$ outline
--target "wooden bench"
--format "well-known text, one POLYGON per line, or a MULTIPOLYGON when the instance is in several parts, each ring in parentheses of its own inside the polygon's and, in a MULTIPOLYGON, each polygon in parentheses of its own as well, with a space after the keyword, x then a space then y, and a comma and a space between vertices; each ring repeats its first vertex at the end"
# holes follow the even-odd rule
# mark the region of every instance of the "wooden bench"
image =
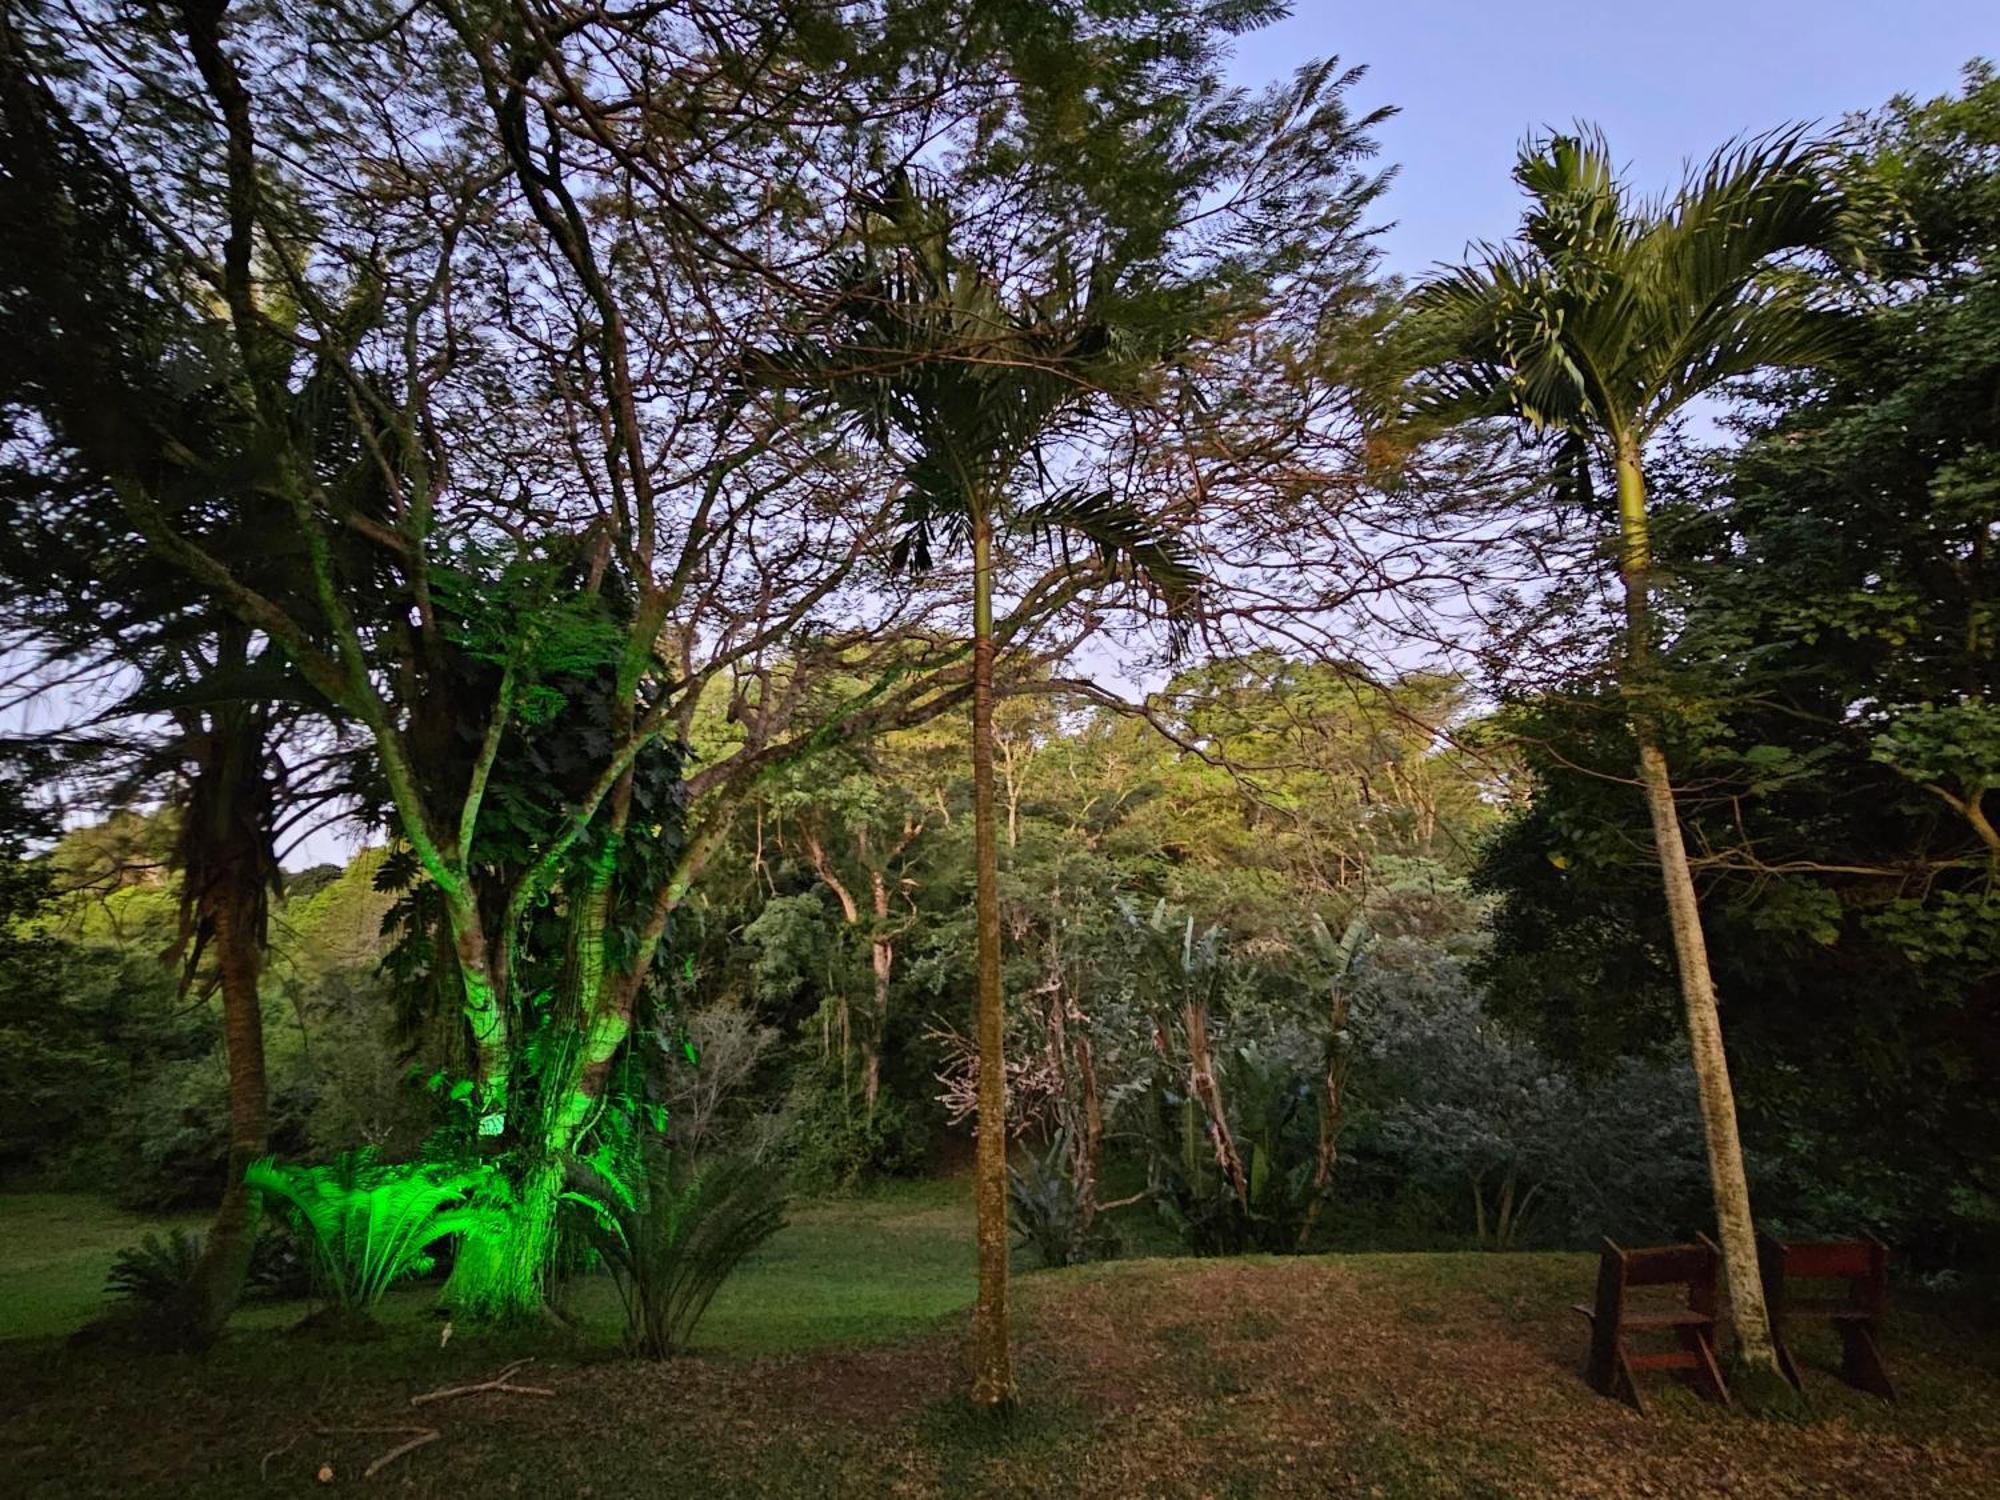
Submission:
POLYGON ((1881 1357, 1877 1337, 1887 1297, 1888 1246, 1870 1234, 1849 1242, 1787 1243, 1761 1231, 1757 1236, 1760 1267, 1775 1349, 1781 1371, 1796 1388, 1803 1389, 1802 1374, 1786 1340, 1787 1324, 1798 1314, 1825 1317, 1842 1337, 1842 1378, 1852 1386, 1892 1401, 1895 1395, 1881 1357), (1801 1280, 1847 1282, 1846 1295, 1800 1300, 1793 1296, 1792 1283, 1801 1280))
POLYGON ((1693 1244, 1626 1250, 1607 1238, 1603 1242, 1594 1306, 1577 1304, 1574 1308, 1591 1322, 1591 1339, 1587 1380, 1600 1394, 1627 1400, 1643 1415, 1647 1409, 1636 1376, 1639 1371, 1654 1369, 1690 1370, 1698 1390, 1724 1405, 1730 1400, 1715 1357, 1715 1337, 1721 1275, 1720 1250, 1704 1235, 1693 1244), (1629 1294, 1637 1289, 1672 1286, 1685 1288, 1684 1306, 1652 1306, 1634 1302, 1629 1294), (1631 1334, 1671 1332, 1680 1344, 1679 1349, 1635 1351, 1626 1344, 1631 1334))

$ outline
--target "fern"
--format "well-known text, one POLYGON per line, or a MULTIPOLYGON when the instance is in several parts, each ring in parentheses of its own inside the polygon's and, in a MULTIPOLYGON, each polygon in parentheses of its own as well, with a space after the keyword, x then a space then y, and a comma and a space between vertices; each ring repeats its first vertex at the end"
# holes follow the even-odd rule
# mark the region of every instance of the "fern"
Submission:
POLYGON ((129 1303, 152 1308, 166 1307, 193 1281, 201 1261, 206 1241, 201 1232, 175 1228, 166 1237, 147 1232, 138 1246, 120 1249, 107 1276, 106 1293, 129 1303))
POLYGON ((444 1173, 424 1164, 394 1166, 377 1163, 369 1150, 346 1152, 328 1166, 281 1165, 268 1158, 249 1167, 245 1180, 254 1188, 286 1205, 292 1226, 306 1246, 313 1275, 325 1295, 342 1309, 365 1312, 375 1307, 392 1284, 432 1268, 431 1248, 440 1241, 465 1235, 496 1234, 503 1228, 496 1208, 475 1199, 490 1177, 483 1168, 444 1173))
MULTIPOLYGON (((567 1195, 591 1208, 591 1240, 611 1271, 627 1315, 627 1345, 636 1353, 660 1359, 684 1350, 713 1297, 746 1256, 783 1227, 786 1202, 775 1171, 762 1165, 732 1159, 689 1168, 662 1146, 647 1146, 643 1197, 628 1199, 616 1191, 567 1195)), ((588 1182, 599 1175, 586 1169, 578 1174, 588 1182)))

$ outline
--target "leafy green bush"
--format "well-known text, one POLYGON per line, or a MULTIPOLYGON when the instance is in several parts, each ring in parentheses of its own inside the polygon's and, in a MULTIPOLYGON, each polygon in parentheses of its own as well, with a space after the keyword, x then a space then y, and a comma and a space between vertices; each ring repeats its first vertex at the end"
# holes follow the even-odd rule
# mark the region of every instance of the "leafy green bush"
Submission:
POLYGON ((635 1353, 662 1359, 683 1350, 717 1290, 746 1256, 783 1227, 787 1202, 775 1169, 738 1159, 691 1166, 656 1143, 648 1147, 640 1195, 629 1197, 619 1185, 585 1171, 593 1193, 569 1195, 591 1207, 592 1241, 610 1270, 626 1311, 626 1344, 635 1353))
POLYGON ((1217 1056, 1220 1092, 1227 1103, 1230 1131, 1245 1168, 1245 1193, 1240 1199, 1233 1181, 1218 1165, 1202 1104, 1173 1086, 1159 1090, 1160 1121, 1153 1135, 1149 1170, 1155 1209, 1190 1252, 1201 1255, 1296 1252, 1318 1189, 1315 1183, 1318 1107, 1303 1047, 1261 1046, 1253 1040, 1217 1056))
POLYGON ((1033 1246, 1045 1266, 1053 1268, 1116 1257, 1120 1244, 1115 1229, 1092 1212, 1075 1170, 1074 1151, 1067 1133, 1059 1132, 1044 1155, 1027 1154, 1009 1166, 1010 1219, 1023 1244, 1033 1246))
POLYGON ((164 1236, 148 1232, 137 1246, 118 1251, 106 1279, 106 1294, 138 1306, 157 1309, 168 1306, 194 1278, 203 1255, 205 1240, 201 1233, 177 1227, 164 1236))
POLYGON ((251 1165, 245 1176, 251 1187, 285 1204, 290 1225, 304 1244, 313 1284, 343 1312, 367 1314, 397 1280, 425 1273, 434 1265, 430 1249, 440 1241, 464 1235, 498 1234, 503 1227, 496 1209, 478 1198, 490 1175, 482 1169, 447 1171, 425 1164, 389 1165, 376 1162, 370 1150, 345 1152, 330 1165, 282 1165, 268 1158, 251 1165))
POLYGON ((835 1080, 830 1084, 816 1078, 793 1092, 794 1112, 781 1149, 793 1180, 804 1190, 848 1190, 873 1177, 907 1174, 922 1167, 928 1143, 928 1130, 921 1116, 884 1090, 871 1114, 835 1080))
POLYGON ((268 1301, 300 1300, 311 1294, 313 1283, 310 1263, 290 1227, 282 1223, 266 1222, 260 1229, 253 1245, 245 1282, 245 1296, 268 1301))

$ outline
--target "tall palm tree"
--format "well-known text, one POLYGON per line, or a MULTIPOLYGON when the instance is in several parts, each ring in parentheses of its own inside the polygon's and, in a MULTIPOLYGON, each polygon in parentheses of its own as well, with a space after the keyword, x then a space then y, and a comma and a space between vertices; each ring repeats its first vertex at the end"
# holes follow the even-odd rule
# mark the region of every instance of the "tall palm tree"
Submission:
POLYGON ((975 1182, 979 1287, 974 1310, 972 1395, 975 1405, 998 1410, 1014 1400, 1007 1304, 1008 1246, 1006 1119, 994 742, 996 532, 1006 528, 1048 540, 1060 533, 1082 540, 1094 556, 1072 573, 1073 589, 1122 575, 1182 623, 1198 598, 1199 577, 1188 551, 1168 532, 1104 491, 1064 490, 1029 501, 1023 493, 1028 472, 1102 402, 1135 399, 1191 327, 1158 300, 1124 299, 1107 275, 1082 276, 1058 257, 1034 291, 1010 295, 984 266, 956 253, 950 205, 899 174, 861 205, 857 249, 840 267, 810 331, 750 362, 756 383, 801 392, 808 403, 836 411, 901 458, 905 524, 890 559, 896 568, 928 569, 937 553, 969 543, 972 556, 972 697, 976 912, 975 1035, 979 1064, 975 1182))
POLYGON ((1514 176, 1532 200, 1516 243, 1479 247, 1471 262, 1427 283, 1414 294, 1410 323, 1420 369, 1412 391, 1417 409, 1449 419, 1514 418, 1554 444, 1558 475, 1572 492, 1588 496, 1592 471, 1615 475, 1619 573, 1624 593, 1626 636, 1622 682, 1663 881, 1705 1130, 1716 1214, 1741 1358, 1746 1365, 1775 1372, 1734 1103, 1703 931, 1663 743, 1663 705, 1649 691, 1652 562, 1645 470, 1646 444, 1677 413, 1730 380, 1763 369, 1811 364, 1833 350, 1840 326, 1802 278, 1784 274, 1790 256, 1841 251, 1848 239, 1848 207, 1823 181, 1817 149, 1791 130, 1726 147, 1693 172, 1665 203, 1634 202, 1617 178, 1605 140, 1595 132, 1555 136, 1524 145, 1514 176))

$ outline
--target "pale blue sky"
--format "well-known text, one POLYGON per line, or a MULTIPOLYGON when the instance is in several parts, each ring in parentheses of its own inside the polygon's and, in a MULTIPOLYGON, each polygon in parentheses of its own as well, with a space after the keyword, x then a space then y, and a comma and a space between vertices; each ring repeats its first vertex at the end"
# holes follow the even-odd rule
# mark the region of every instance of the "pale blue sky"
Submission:
POLYGON ((1685 158, 1702 157, 1731 136, 1797 121, 1833 123, 1849 111, 1877 106, 1901 91, 1924 99, 1955 89, 1962 64, 1976 56, 2000 57, 2000 2, 1984 0, 1619 0, 1516 0, 1510 4, 1460 0, 1296 0, 1291 19, 1242 40, 1235 70, 1245 82, 1271 80, 1310 57, 1332 53, 1370 70, 1353 96, 1357 106, 1397 105, 1402 112, 1378 131, 1383 160, 1401 167, 1381 214, 1399 221, 1383 240, 1390 269, 1409 276, 1458 257, 1468 239, 1506 237, 1518 218, 1518 197, 1508 175, 1517 141, 1532 128, 1587 120, 1602 125, 1634 185, 1650 193, 1674 182, 1685 158))

